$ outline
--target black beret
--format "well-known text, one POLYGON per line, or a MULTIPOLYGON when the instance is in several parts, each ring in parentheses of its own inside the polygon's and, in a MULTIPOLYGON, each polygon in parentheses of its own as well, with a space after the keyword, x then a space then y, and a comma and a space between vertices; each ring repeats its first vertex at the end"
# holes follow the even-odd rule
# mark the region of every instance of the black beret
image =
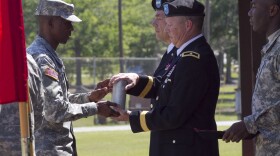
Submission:
POLYGON ((163 4, 164 12, 167 17, 174 16, 205 16, 204 10, 205 8, 203 4, 195 0, 192 8, 185 6, 178 6, 176 7, 167 2, 163 4))
POLYGON ((173 0, 152 0, 151 4, 154 10, 163 10, 163 6, 162 6, 164 3, 172 1, 173 0))

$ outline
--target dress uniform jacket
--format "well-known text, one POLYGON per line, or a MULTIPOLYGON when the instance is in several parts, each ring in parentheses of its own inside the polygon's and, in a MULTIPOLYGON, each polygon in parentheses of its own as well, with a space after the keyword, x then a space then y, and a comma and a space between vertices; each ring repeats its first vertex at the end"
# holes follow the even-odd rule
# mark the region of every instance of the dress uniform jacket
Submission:
POLYGON ((200 136, 194 129, 207 130, 216 130, 216 125, 214 117, 220 82, 217 63, 213 52, 203 36, 195 40, 185 47, 179 56, 177 57, 168 71, 162 78, 158 77, 140 76, 139 80, 136 86, 128 91, 129 94, 137 95, 143 97, 152 97, 156 99, 154 107, 151 111, 133 111, 130 116, 130 122, 131 128, 134 133, 146 131, 152 131, 150 143, 150 156, 215 156, 219 155, 218 148, 218 140, 200 136))
POLYGON ((57 55, 54 49, 48 44, 46 40, 39 36, 38 35, 33 42, 27 49, 28 53, 31 54, 37 63, 42 73, 42 77, 43 87, 45 93, 44 116, 42 124, 39 129, 35 132, 36 142, 36 155, 50 155, 54 156, 57 155, 61 156, 76 155, 76 146, 73 131, 72 121, 85 117, 91 116, 97 113, 97 108, 95 103, 89 101, 88 93, 76 94, 71 94, 68 90, 68 82, 65 71, 65 68, 61 59, 57 55))
POLYGON ((165 72, 167 69, 167 65, 170 64, 172 59, 175 55, 176 49, 178 49, 174 46, 175 45, 171 43, 168 47, 167 51, 166 51, 162 57, 162 58, 158 66, 153 75, 153 77, 162 76, 165 72))
POLYGON ((256 78, 256 82, 252 99, 252 114, 244 118, 244 122, 246 126, 248 131, 253 134, 259 133, 255 139, 256 152, 256 156, 280 156, 280 106, 280 29, 268 37, 269 42, 264 46, 261 52, 262 56, 261 62, 256 78))

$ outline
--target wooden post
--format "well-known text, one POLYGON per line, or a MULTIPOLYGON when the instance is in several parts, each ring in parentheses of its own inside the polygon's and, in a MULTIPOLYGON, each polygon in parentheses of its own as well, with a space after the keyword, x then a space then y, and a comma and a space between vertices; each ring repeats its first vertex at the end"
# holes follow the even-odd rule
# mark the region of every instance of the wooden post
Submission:
MULTIPOLYGON (((260 62, 261 57, 260 52, 262 46, 266 38, 257 34, 253 33, 249 21, 248 12, 250 8, 250 0, 238 0, 239 10, 239 24, 240 32, 239 30, 240 42, 240 65, 241 83, 240 81, 241 87, 241 93, 242 115, 242 120, 246 116, 251 114, 251 108, 252 96, 255 83, 255 78, 260 62)), ((243 156, 254 156, 254 148, 253 141, 242 141, 242 152, 243 156)))

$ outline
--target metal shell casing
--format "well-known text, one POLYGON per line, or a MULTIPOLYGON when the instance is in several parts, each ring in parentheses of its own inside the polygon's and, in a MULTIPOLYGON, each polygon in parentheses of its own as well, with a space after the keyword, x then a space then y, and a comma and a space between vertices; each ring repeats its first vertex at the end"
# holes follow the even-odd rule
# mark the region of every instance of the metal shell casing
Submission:
POLYGON ((121 80, 119 81, 113 85, 112 96, 112 102, 116 103, 116 104, 120 105, 121 108, 125 109, 126 98, 126 94, 125 87, 127 84, 128 83, 124 80, 121 80))

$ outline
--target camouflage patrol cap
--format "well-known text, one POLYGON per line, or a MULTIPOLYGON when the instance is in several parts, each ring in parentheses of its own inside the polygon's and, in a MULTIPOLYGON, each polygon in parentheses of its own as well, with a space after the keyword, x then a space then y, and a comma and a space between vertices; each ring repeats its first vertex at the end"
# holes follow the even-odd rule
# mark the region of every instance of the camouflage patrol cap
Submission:
POLYGON ((61 0, 40 0, 40 1, 36 9, 35 14, 36 15, 54 16, 59 16, 64 19, 73 22, 81 22, 82 20, 75 15, 74 14, 74 6, 73 4, 69 4, 61 0))

